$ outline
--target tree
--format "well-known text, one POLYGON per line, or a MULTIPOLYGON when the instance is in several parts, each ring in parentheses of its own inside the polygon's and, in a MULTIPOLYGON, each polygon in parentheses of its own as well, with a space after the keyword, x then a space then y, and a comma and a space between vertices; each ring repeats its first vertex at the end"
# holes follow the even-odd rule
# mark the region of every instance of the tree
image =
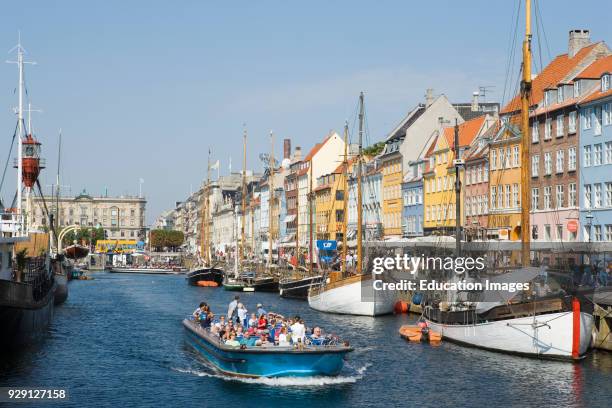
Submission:
POLYGON ((182 245, 184 241, 184 236, 183 232, 175 230, 169 230, 157 229, 150 232, 150 245, 158 251, 164 250, 162 248, 169 248, 173 250, 182 245))
POLYGON ((381 153, 384 148, 385 144, 384 142, 378 142, 374 144, 363 149, 363 154, 369 156, 375 156, 381 153))

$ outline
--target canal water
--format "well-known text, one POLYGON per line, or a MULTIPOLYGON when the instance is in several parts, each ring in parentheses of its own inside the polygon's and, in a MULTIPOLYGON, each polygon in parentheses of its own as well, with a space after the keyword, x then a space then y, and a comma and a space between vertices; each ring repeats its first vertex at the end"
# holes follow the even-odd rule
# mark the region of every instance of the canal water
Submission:
POLYGON ((308 407, 397 407, 408 406, 431 407, 488 407, 498 403, 504 406, 556 406, 600 407, 609 406, 612 395, 612 353, 595 353, 579 364, 543 361, 503 355, 444 343, 438 347, 407 343, 398 336, 399 327, 415 319, 404 315, 375 318, 329 315, 309 310, 307 302, 281 299, 276 294, 240 293, 241 299, 251 311, 259 301, 268 309, 288 315, 300 314, 309 325, 317 324, 350 340, 357 350, 350 354, 341 376, 330 378, 235 379, 223 376, 208 367, 185 342, 182 318, 193 311, 200 301, 207 301, 217 314, 226 312, 228 303, 236 293, 217 288, 188 287, 183 276, 164 276, 94 273, 95 280, 71 282, 68 302, 58 308, 47 338, 35 345, 26 347, 19 353, 3 357, 0 369, 0 386, 61 387, 68 389, 69 399, 64 406, 251 407, 303 406, 308 407))

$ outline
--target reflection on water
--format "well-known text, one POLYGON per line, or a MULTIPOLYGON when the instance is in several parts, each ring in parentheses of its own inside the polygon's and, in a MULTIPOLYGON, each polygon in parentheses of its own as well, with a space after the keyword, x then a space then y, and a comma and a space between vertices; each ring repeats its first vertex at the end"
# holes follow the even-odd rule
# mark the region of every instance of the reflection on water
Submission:
POLYGON ((94 281, 71 281, 69 302, 57 309, 55 320, 44 343, 27 347, 20 354, 2 358, 0 366, 0 385, 68 387, 71 398, 67 406, 134 405, 181 407, 220 405, 227 406, 294 405, 301 402, 310 408, 336 406, 351 408, 381 406, 490 406, 493 400, 512 406, 608 406, 612 374, 612 353, 595 353, 579 364, 535 360, 467 348, 446 342, 437 347, 424 344, 409 344, 398 336, 399 327, 416 319, 405 315, 376 318, 327 315, 310 310, 305 302, 278 298, 276 294, 256 293, 241 293, 241 300, 251 311, 259 301, 268 309, 288 315, 299 314, 310 325, 316 324, 349 340, 356 349, 349 357, 341 374, 334 378, 274 379, 237 379, 219 374, 186 344, 181 320, 203 300, 207 301, 217 314, 225 313, 229 302, 235 294, 221 289, 189 287, 182 276, 136 276, 99 273, 94 281))

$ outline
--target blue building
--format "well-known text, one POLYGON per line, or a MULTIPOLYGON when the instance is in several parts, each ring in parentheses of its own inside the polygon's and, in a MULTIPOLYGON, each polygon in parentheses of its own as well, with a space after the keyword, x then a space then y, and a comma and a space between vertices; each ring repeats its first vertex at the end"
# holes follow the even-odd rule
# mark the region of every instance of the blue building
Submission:
POLYGON ((423 172, 425 163, 422 159, 418 161, 410 163, 402 184, 403 209, 402 216, 402 236, 407 237, 423 236, 423 216, 424 212, 423 199, 423 172))
POLYGON ((587 89, 594 86, 593 90, 587 93, 579 104, 580 126, 580 198, 580 213, 581 237, 582 241, 612 241, 612 91, 611 87, 612 77, 612 55, 597 61, 587 68, 580 76, 580 88, 587 89))

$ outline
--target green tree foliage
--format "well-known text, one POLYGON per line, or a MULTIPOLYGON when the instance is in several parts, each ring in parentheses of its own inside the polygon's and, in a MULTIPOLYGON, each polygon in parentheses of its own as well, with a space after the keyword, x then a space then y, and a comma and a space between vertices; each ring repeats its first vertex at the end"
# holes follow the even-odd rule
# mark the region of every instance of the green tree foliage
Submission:
POLYGON ((367 156, 375 156, 381 153, 385 145, 385 143, 383 142, 379 142, 374 144, 363 149, 363 154, 367 156))
POLYGON ((174 250, 182 245, 184 241, 184 235, 182 231, 157 229, 150 232, 150 245, 158 251, 168 248, 174 250))
POLYGON ((95 245, 97 241, 104 238, 104 228, 82 228, 75 231, 71 231, 67 233, 64 237, 62 242, 64 246, 68 246, 73 244, 75 239, 79 245, 83 242, 87 245, 91 244, 95 245))

